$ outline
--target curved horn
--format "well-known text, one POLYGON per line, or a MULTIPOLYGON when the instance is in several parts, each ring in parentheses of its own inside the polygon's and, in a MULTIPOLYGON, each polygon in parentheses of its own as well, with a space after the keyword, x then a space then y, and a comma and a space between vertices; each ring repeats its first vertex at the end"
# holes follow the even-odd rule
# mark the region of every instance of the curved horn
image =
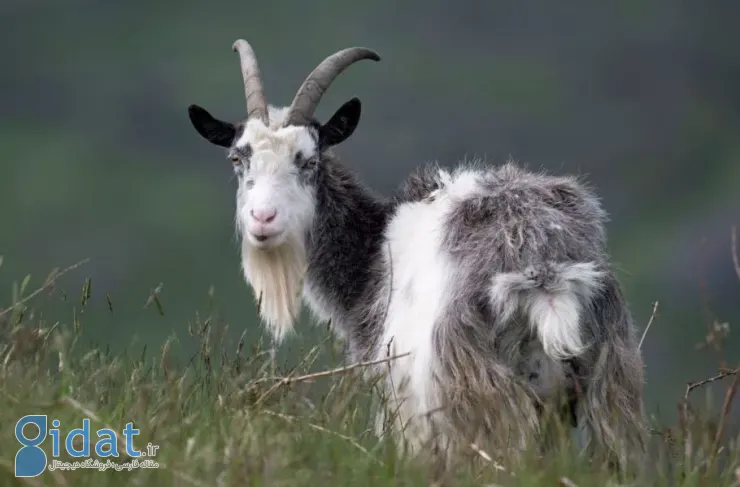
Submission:
POLYGON ((337 76, 348 67, 358 61, 365 59, 370 59, 374 61, 380 61, 380 56, 375 52, 369 49, 360 47, 352 47, 340 51, 324 59, 307 77, 297 92, 291 104, 288 115, 285 120, 285 125, 295 125, 306 124, 313 115, 317 106, 323 95, 337 76))
POLYGON ((268 109, 263 87, 259 68, 255 54, 252 48, 248 42, 242 39, 238 39, 234 43, 232 47, 234 51, 239 53, 241 69, 244 85, 248 118, 257 117, 267 126, 269 121, 268 109))

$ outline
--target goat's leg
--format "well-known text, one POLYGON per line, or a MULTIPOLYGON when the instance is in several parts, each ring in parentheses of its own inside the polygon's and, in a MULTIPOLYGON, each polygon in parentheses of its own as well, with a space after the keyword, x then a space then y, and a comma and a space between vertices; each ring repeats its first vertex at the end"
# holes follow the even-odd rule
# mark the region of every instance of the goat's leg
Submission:
POLYGON ((605 291, 594 301, 586 328, 594 331, 595 344, 591 353, 580 359, 585 377, 585 389, 579 408, 579 422, 587 432, 590 450, 606 453, 608 459, 622 469, 628 465, 643 461, 647 446, 647 427, 643 403, 643 362, 636 340, 632 319, 616 280, 612 279, 606 282, 605 291))

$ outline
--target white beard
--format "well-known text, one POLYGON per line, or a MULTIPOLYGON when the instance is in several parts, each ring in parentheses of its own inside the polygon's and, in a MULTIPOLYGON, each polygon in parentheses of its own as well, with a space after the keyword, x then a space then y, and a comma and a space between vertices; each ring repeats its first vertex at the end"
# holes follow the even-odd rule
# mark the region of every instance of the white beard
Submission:
POLYGON ((305 245, 299 238, 289 237, 286 242, 275 248, 259 249, 252 246, 244 239, 242 243, 242 266, 245 278, 252 288, 255 297, 260 304, 258 311, 265 325, 271 334, 275 343, 279 344, 293 328, 300 311, 302 287, 307 265, 305 245))

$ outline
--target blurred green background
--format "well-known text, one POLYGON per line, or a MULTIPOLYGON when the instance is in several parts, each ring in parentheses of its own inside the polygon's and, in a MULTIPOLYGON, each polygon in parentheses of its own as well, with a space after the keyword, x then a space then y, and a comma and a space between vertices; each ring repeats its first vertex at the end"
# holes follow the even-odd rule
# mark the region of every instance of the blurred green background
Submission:
MULTIPOLYGON (((87 276, 92 278, 93 301, 82 321, 83 333, 92 341, 120 349, 134 338, 156 349, 169 334, 187 335, 187 324, 208 307, 210 289, 215 295, 235 341, 245 328, 250 344, 262 337, 251 294, 241 277, 233 221, 235 182, 223 152, 201 139, 190 125, 185 108, 191 103, 201 104, 223 119, 237 120, 246 115, 237 58, 230 48, 234 39, 245 37, 256 49, 270 103, 287 104, 307 73, 329 53, 357 44, 378 50, 383 61, 352 66, 328 91, 317 113, 323 120, 355 94, 364 102, 359 130, 338 152, 373 187, 388 195, 415 165, 433 159, 448 167, 463 158, 482 157, 499 164, 510 156, 536 169, 582 174, 594 185, 611 217, 609 230, 612 254, 640 329, 648 322, 655 299, 660 301, 659 314, 644 344, 649 407, 674 410, 686 382, 715 372, 719 358, 695 347, 716 320, 734 325, 725 354, 730 363, 740 360, 740 283, 732 266, 730 231, 740 220, 740 2, 624 1, 620 2, 374 1, 190 2, 5 0, 0 6, 2 61, 0 74, 0 239, 2 304, 9 304, 12 284, 31 272, 34 287, 53 269, 89 257, 91 262, 63 279, 65 290, 76 294, 87 276), (151 290, 160 284, 164 317, 143 306, 151 290), (108 311, 106 295, 110 296, 115 312, 108 311)), ((324 336, 325 329, 304 325, 280 355, 288 360, 324 336)), ((50 320, 71 321, 73 315, 56 300, 47 305, 50 320)))

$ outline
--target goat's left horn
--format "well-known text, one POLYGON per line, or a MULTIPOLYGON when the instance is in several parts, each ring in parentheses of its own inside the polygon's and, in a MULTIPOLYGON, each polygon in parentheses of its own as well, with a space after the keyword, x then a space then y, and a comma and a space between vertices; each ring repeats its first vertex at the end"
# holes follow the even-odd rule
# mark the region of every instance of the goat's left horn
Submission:
POLYGON ((259 118, 265 125, 269 125, 269 120, 268 109, 263 87, 259 68, 255 53, 249 43, 242 39, 235 41, 232 47, 234 51, 239 53, 241 70, 243 78, 248 118, 259 118))
POLYGON ((370 59, 374 61, 380 61, 380 56, 375 52, 369 49, 361 47, 352 47, 340 51, 324 59, 307 77, 297 92, 291 104, 288 115, 285 120, 285 125, 306 125, 314 113, 323 95, 337 76, 349 66, 363 59, 370 59))

